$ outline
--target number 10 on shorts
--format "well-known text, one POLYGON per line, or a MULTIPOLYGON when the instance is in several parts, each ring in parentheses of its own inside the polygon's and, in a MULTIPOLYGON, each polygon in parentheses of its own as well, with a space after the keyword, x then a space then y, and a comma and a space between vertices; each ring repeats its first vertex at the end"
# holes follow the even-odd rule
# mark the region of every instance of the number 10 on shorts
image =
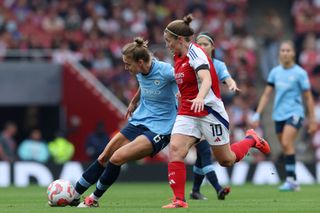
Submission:
POLYGON ((221 124, 210 124, 211 128, 212 128, 212 132, 213 136, 221 136, 222 134, 222 128, 221 124))

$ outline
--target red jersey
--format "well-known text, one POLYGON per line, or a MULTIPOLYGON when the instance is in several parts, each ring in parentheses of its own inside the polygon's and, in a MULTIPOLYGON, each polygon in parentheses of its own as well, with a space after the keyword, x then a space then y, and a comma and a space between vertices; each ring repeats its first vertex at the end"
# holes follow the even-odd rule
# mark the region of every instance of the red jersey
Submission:
POLYGON ((225 112, 224 106, 221 100, 220 96, 219 81, 211 58, 206 55, 205 51, 201 47, 194 43, 190 43, 187 55, 180 57, 176 55, 174 56, 174 60, 175 78, 181 94, 181 102, 179 106, 178 113, 180 115, 187 115, 191 116, 200 117, 208 115, 206 108, 204 111, 196 113, 191 109, 192 102, 187 101, 194 99, 198 94, 201 83, 200 79, 197 74, 197 71, 204 69, 208 69, 210 72, 212 81, 212 85, 207 95, 204 100, 204 104, 210 107, 219 113, 223 111, 225 112))

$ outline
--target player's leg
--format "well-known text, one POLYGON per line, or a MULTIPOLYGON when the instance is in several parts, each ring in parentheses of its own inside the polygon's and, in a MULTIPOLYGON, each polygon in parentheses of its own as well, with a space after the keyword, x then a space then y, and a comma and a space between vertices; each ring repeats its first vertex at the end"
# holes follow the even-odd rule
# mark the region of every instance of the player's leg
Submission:
POLYGON ((93 205, 97 205, 98 201, 102 196, 111 186, 117 179, 120 173, 121 165, 131 160, 135 160, 140 159, 151 154, 153 149, 152 145, 144 135, 139 136, 133 141, 120 148, 114 152, 106 166, 106 168, 99 179, 97 183, 95 191, 90 195, 84 203, 83 208, 89 203, 93 205))
POLYGON ((286 121, 285 125, 284 125, 280 140, 284 156, 285 166, 286 175, 286 179, 285 183, 281 186, 278 188, 282 191, 297 191, 300 189, 299 185, 296 180, 296 174, 295 169, 296 165, 295 154, 295 141, 298 135, 298 131, 302 124, 302 119, 296 118, 298 119, 294 119, 294 116, 286 121))
POLYGON ((114 153, 107 164, 106 168, 99 180, 97 184, 96 189, 85 201, 81 207, 89 206, 86 204, 98 205, 98 200, 106 191, 117 179, 120 173, 121 165, 129 161, 141 159, 147 156, 154 156, 160 151, 169 143, 170 137, 169 135, 158 135, 148 130, 143 132, 143 135, 138 136, 131 142, 120 148, 116 151, 114 153))
POLYGON ((105 148, 103 152, 100 156, 103 156, 104 161, 98 160, 94 161, 84 172, 81 177, 77 182, 75 187, 76 195, 75 193, 74 206, 78 203, 81 196, 90 186, 96 183, 105 169, 105 163, 106 159, 109 159, 113 153, 114 152, 122 146, 129 143, 129 140, 121 133, 117 133, 110 141, 105 148))
POLYGON ((169 152, 168 175, 168 181, 171 188, 173 192, 174 196, 173 202, 169 204, 162 207, 163 208, 187 208, 188 204, 185 201, 185 195, 186 173, 186 169, 185 165, 184 160, 191 146, 195 144, 198 139, 194 137, 180 134, 173 134, 170 141, 169 146, 169 152))
POLYGON ((267 142, 256 134, 254 130, 248 130, 246 133, 246 137, 241 141, 234 143, 230 146, 229 141, 229 124, 227 120, 221 115, 211 110, 209 115, 201 118, 201 129, 202 133, 212 147, 213 153, 220 165, 228 167, 241 160, 248 152, 251 147, 254 147, 258 149, 262 152, 266 154, 270 153, 270 148, 267 142))
POLYGON ((200 132, 198 119, 193 117, 185 116, 178 115, 175 122, 172 132, 172 134, 169 146, 169 153, 168 174, 168 178, 169 184, 173 192, 174 196, 173 202, 169 204, 162 207, 163 208, 187 208, 188 205, 185 201, 185 192, 186 174, 186 170, 184 160, 191 146, 195 144, 201 137, 201 132, 200 132))
POLYGON ((203 153, 201 152, 202 150, 203 143, 205 143, 205 141, 202 141, 195 145, 195 147, 197 151, 197 158, 195 163, 193 167, 193 172, 194 176, 193 183, 192 191, 190 193, 190 197, 191 199, 200 200, 207 200, 207 198, 203 195, 200 192, 200 188, 202 183, 205 176, 202 170, 202 163, 201 165, 202 157, 203 153))
POLYGON ((216 190, 217 196, 219 200, 224 200, 226 195, 228 195, 230 191, 230 188, 228 187, 224 187, 224 188, 220 185, 215 171, 212 162, 212 158, 210 146, 207 141, 202 141, 203 144, 200 150, 199 151, 201 150, 202 156, 201 158, 202 170, 205 175, 210 183, 214 188, 216 190))

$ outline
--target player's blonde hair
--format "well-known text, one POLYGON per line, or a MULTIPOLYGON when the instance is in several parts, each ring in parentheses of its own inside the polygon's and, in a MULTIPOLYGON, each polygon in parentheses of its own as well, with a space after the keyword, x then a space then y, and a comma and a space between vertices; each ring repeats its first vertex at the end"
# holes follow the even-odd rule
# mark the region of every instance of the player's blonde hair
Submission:
POLYGON ((130 58, 137 62, 138 61, 141 59, 146 62, 149 62, 151 58, 151 55, 149 50, 148 49, 148 41, 146 41, 141 37, 136 37, 135 39, 134 37, 134 42, 129 43, 125 45, 122 49, 122 54, 130 58))

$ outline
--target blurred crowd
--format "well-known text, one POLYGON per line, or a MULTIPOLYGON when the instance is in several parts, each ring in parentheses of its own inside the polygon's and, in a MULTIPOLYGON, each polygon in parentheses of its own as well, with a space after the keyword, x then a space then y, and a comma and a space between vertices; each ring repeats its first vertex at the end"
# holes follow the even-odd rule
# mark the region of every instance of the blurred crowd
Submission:
MULTIPOLYGON (((43 163, 63 164, 71 160, 74 154, 76 147, 72 142, 67 140, 63 131, 59 131, 51 141, 47 141, 43 138, 41 128, 30 129, 29 136, 21 141, 16 141, 15 136, 19 130, 18 126, 13 121, 7 121, 0 132, 0 161, 14 162, 18 160, 27 161, 33 161, 43 163)), ((109 136, 106 132, 104 122, 99 121, 93 131, 88 134, 85 145, 86 153, 91 161, 96 160, 107 144, 109 140, 109 136)))
MULTIPOLYGON (((164 0, 75 0, 71 1, 59 0, 2 0, 0 4, 0 61, 20 58, 24 55, 10 54, 13 49, 21 53, 33 50, 42 50, 42 54, 46 54, 46 60, 51 60, 55 63, 62 64, 68 61, 82 64, 86 69, 94 75, 122 101, 127 105, 137 90, 137 82, 124 69, 121 58, 121 47, 135 36, 142 36, 149 41, 149 45, 155 56, 161 60, 172 62, 170 56, 165 47, 163 36, 164 27, 175 18, 181 18, 191 12, 194 18, 192 26, 197 33, 204 31, 213 34, 216 44, 215 57, 225 62, 230 73, 239 86, 241 93, 237 94, 230 93, 225 85, 221 85, 223 99, 230 117, 232 136, 231 141, 237 141, 242 138, 249 124, 249 118, 253 114, 258 100, 258 96, 255 83, 260 76, 265 79, 272 67, 278 64, 277 56, 279 42, 283 39, 284 31, 283 21, 278 13, 272 10, 266 12, 263 16, 264 27, 258 30, 258 36, 262 40, 260 51, 257 39, 248 29, 248 0, 180 0, 178 5, 176 1, 164 0), (261 70, 261 76, 257 70, 261 70)), ((317 115, 320 121, 320 57, 320 0, 295 0, 292 5, 291 11, 294 21, 293 26, 295 38, 297 45, 297 60, 308 72, 311 77, 314 93, 318 99, 317 106, 317 115)), ((41 60, 35 51, 35 56, 23 58, 29 60, 41 60)), ((256 161, 263 160, 263 156, 254 156, 256 157, 248 160, 256 161)), ((264 134, 261 128, 259 133, 264 134)))

